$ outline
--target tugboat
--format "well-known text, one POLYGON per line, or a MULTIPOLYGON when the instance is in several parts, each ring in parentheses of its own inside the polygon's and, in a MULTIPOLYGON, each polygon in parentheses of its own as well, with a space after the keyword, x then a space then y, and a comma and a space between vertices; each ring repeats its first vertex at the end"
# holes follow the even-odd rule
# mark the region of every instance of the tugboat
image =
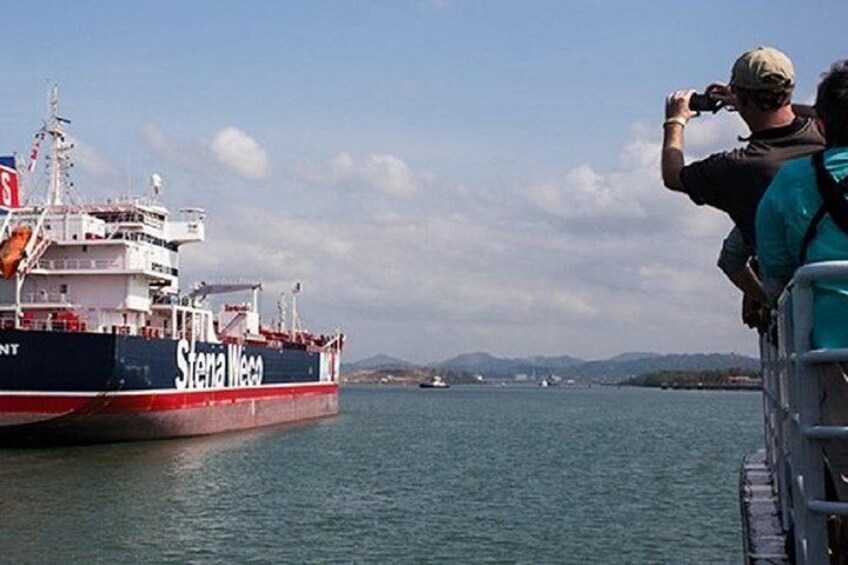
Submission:
POLYGON ((272 326, 262 325, 259 314, 260 282, 200 283, 184 294, 179 285, 179 253, 181 246, 205 240, 204 210, 186 207, 175 220, 160 201, 161 178, 153 174, 148 197, 115 198, 96 205, 67 203, 72 148, 65 129, 69 121, 59 116, 57 87, 52 89, 47 120, 36 136, 28 168, 13 157, 0 158, 0 373, 0 444, 75 443, 154 439, 217 433, 334 415, 338 410, 338 377, 344 337, 340 330, 324 336, 301 329, 295 308, 299 282, 288 295, 292 314, 289 328, 284 322, 285 300, 281 300, 279 322, 272 326), (39 146, 49 142, 47 198, 35 205, 18 190, 19 172, 35 170, 39 146), (250 301, 224 305, 214 313, 208 303, 209 296, 234 292, 249 293, 250 301))
POLYGON ((450 388, 450 384, 443 380, 441 376, 435 375, 429 381, 420 383, 419 386, 421 388, 426 388, 445 389, 450 388))

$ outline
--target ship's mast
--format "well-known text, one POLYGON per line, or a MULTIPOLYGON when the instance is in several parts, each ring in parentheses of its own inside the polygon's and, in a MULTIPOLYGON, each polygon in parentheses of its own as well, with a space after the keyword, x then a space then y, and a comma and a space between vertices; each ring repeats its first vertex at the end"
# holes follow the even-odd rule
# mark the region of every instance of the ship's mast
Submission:
POLYGON ((63 198, 67 189, 66 182, 70 166, 70 154, 74 144, 66 142, 66 134, 63 125, 71 122, 59 116, 58 109, 58 86, 54 85, 51 90, 48 106, 48 118, 44 130, 50 136, 52 141, 48 164, 49 180, 47 198, 45 204, 49 206, 57 206, 63 204, 63 198))
POLYGON ((286 312, 285 291, 280 296, 277 303, 278 315, 278 326, 277 331, 281 332, 281 333, 286 331, 286 312))
POLYGON ((302 285, 298 280, 295 284, 291 292, 291 334, 296 341, 302 330, 297 312, 297 295, 302 291, 302 285))

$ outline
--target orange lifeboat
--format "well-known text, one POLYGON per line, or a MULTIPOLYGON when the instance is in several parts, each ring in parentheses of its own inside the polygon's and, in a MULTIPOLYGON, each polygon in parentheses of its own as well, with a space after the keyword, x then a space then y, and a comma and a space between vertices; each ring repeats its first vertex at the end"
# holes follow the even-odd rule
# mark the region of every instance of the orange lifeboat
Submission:
POLYGON ((31 227, 20 226, 13 229, 9 238, 4 241, 0 247, 0 271, 5 279, 10 279, 15 275, 18 265, 23 257, 24 249, 32 233, 31 227))

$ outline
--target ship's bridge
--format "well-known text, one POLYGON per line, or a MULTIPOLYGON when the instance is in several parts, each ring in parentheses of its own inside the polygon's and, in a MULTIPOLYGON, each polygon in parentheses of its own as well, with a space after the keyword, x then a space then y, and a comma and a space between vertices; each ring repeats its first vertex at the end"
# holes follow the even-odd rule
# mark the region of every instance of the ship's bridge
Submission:
POLYGON ((193 242, 202 242, 205 238, 205 226, 204 224, 205 212, 202 208, 184 208, 180 210, 181 216, 179 220, 168 221, 165 225, 165 239, 178 244, 193 242))

